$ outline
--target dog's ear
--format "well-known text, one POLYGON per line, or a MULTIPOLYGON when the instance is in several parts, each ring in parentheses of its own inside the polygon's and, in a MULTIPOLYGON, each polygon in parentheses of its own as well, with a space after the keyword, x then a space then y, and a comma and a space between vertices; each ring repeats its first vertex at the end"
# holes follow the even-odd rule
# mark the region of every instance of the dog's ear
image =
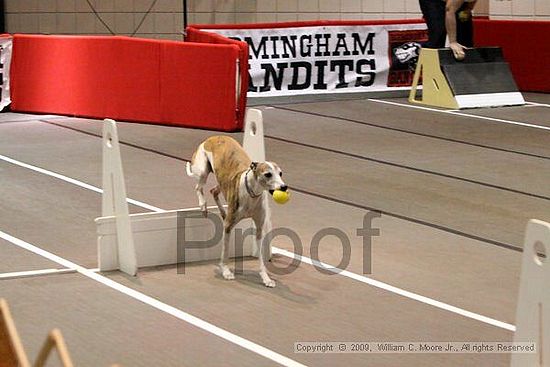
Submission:
POLYGON ((250 166, 250 168, 252 171, 256 171, 257 167, 259 163, 257 162, 252 162, 250 166))

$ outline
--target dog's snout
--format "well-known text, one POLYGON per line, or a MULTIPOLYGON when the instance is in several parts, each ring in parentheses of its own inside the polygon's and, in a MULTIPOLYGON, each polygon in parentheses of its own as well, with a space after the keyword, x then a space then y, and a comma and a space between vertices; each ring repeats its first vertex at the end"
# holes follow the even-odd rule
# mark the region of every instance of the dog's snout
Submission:
POLYGON ((288 188, 288 186, 286 185, 284 185, 280 187, 280 190, 284 192, 286 192, 288 188))

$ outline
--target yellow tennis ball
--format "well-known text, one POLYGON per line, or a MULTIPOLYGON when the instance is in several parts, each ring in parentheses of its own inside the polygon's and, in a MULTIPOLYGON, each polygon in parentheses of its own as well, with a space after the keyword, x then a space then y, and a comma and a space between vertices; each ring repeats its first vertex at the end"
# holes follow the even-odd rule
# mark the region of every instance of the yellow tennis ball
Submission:
POLYGON ((287 191, 275 190, 272 195, 275 202, 276 202, 279 204, 285 204, 289 199, 289 194, 287 191))
POLYGON ((471 16, 471 12, 466 10, 465 10, 458 12, 458 18, 461 22, 465 22, 470 20, 471 16))

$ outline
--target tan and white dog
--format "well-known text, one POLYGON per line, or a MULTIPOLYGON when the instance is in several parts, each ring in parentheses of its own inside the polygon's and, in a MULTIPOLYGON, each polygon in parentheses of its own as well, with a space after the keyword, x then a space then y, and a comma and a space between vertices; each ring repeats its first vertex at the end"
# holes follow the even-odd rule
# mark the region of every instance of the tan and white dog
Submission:
POLYGON ((266 229, 270 227, 270 223, 267 191, 272 192, 276 190, 286 191, 287 187, 282 179, 282 172, 278 165, 272 162, 252 162, 248 155, 238 142, 232 138, 224 136, 215 136, 207 139, 199 145, 193 156, 192 161, 187 163, 187 174, 197 180, 195 188, 201 210, 207 215, 207 206, 203 190, 203 188, 211 171, 215 174, 218 185, 211 190, 224 222, 224 231, 222 251, 219 265, 222 276, 228 280, 234 279, 234 275, 227 265, 229 238, 231 231, 238 222, 245 218, 252 218, 256 228, 256 245, 259 251, 260 275, 264 284, 268 287, 274 287, 275 283, 269 276, 266 270, 262 242, 266 229), (219 197, 221 191, 227 203, 228 207, 226 212, 219 197))

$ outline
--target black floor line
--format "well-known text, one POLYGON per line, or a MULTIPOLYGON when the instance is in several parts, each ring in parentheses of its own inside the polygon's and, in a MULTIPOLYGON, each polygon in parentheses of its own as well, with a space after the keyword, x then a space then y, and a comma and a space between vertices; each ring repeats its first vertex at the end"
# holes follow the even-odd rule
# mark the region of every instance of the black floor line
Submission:
MULTIPOLYGON (((135 144, 127 142, 119 141, 120 144, 152 153, 182 161, 190 161, 183 158, 173 155, 156 150, 145 147, 135 144)), ((70 130, 91 136, 96 137, 103 138, 102 134, 98 134, 60 124, 56 123, 52 121, 44 120, 38 120, 40 121, 52 125, 70 130)))
POLYGON ((45 122, 49 120, 49 119, 56 120, 60 120, 69 119, 69 117, 61 117, 55 116, 57 117, 53 117, 49 118, 50 119, 40 117, 40 118, 27 119, 21 120, 11 120, 1 121, 0 119, 0 125, 5 124, 21 123, 28 122, 37 122, 37 121, 41 122, 45 122))
POLYGON ((298 113, 327 118, 353 123, 383 129, 420 136, 446 141, 493 150, 527 156, 542 159, 550 160, 550 156, 539 155, 525 152, 518 151, 470 142, 456 139, 448 138, 440 136, 416 132, 409 130, 391 127, 376 124, 357 120, 313 112, 303 111, 277 105, 270 105, 267 107, 272 107, 278 109, 298 113))
MULTIPOLYGON (((340 204, 349 206, 365 210, 378 212, 385 215, 425 226, 471 239, 490 244, 502 248, 519 252, 524 251, 521 247, 506 243, 490 239, 485 238, 440 225, 428 222, 418 219, 399 214, 394 213, 336 198, 293 186, 292 190, 303 194, 315 197, 340 204)), ((188 162, 191 160, 180 157, 130 143, 119 141, 120 144, 149 152, 181 161, 188 162)), ((58 127, 67 129, 95 137, 102 138, 102 134, 97 134, 45 120, 39 120, 58 127)))
POLYGON ((0 121, 0 125, 5 124, 21 123, 28 122, 32 122, 32 121, 36 122, 38 120, 36 119, 26 119, 22 120, 8 120, 0 121))
POLYGON ((265 137, 270 139, 301 146, 338 154, 358 159, 382 164, 409 170, 433 175, 470 183, 478 185, 492 188, 541 199, 546 200, 550 200, 550 197, 522 191, 505 187, 479 181, 457 176, 450 175, 434 171, 414 167, 368 157, 338 150, 305 143, 299 142, 277 137, 265 135, 265 137))
POLYGON ((298 188, 293 185, 292 190, 298 192, 341 204, 369 211, 378 212, 381 214, 418 224, 447 232, 464 237, 494 245, 503 248, 519 252, 523 251, 522 247, 517 246, 502 242, 486 238, 471 234, 458 230, 407 216, 386 211, 360 204, 332 197, 307 190, 298 188))

